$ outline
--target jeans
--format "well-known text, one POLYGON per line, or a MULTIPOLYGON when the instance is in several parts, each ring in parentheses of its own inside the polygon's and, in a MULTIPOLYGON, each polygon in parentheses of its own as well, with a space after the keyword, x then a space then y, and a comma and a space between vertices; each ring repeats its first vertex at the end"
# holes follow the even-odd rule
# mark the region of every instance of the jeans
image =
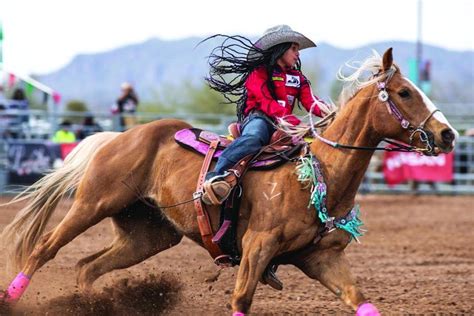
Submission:
POLYGON ((247 155, 258 153, 262 147, 269 144, 272 135, 275 130, 275 128, 269 119, 259 114, 251 114, 243 121, 241 136, 231 143, 222 153, 218 160, 213 172, 209 172, 206 177, 206 180, 218 175, 222 175, 226 171, 247 155))

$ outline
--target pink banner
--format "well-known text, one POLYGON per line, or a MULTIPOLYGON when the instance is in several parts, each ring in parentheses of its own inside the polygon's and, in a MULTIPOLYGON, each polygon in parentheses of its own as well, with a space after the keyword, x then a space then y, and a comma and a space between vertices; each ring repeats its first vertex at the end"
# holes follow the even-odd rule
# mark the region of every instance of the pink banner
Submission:
POLYGON ((409 180, 437 182, 449 182, 453 180, 453 153, 445 154, 440 154, 436 157, 424 156, 417 153, 397 152, 385 152, 383 163, 383 170, 386 183, 390 185, 393 185, 405 182, 409 180))

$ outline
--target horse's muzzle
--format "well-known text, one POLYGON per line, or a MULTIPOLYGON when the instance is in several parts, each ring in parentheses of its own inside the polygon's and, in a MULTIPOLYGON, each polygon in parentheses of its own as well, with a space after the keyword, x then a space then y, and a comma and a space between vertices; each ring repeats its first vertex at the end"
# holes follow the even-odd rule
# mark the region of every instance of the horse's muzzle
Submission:
POLYGON ((441 136, 443 144, 448 147, 453 145, 453 141, 455 140, 456 136, 452 129, 448 128, 441 132, 441 136))

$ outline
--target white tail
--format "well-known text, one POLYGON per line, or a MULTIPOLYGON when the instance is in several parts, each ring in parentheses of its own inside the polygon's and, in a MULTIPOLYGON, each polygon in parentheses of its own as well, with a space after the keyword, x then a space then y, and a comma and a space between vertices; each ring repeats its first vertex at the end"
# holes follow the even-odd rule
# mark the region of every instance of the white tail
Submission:
POLYGON ((72 194, 77 187, 84 174, 89 162, 97 151, 99 149, 121 133, 116 132, 101 132, 93 135, 85 139, 69 154, 60 168, 51 172, 19 194, 9 202, 3 205, 8 205, 25 200, 31 201, 22 209, 17 214, 12 222, 6 226, 0 236, 0 247, 5 249, 7 261, 7 269, 16 268, 23 264, 34 248, 39 239, 42 235, 49 220, 60 200, 67 194, 72 194))

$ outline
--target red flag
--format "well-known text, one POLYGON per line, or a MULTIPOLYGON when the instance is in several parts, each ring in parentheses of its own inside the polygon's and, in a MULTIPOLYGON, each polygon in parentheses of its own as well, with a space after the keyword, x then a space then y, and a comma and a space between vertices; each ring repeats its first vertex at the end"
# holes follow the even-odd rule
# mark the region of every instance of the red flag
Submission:
POLYGON ((59 104, 61 100, 61 95, 57 92, 53 92, 53 100, 55 104, 59 104))
POLYGON ((8 87, 11 88, 15 85, 16 80, 16 76, 14 74, 10 73, 9 76, 8 83, 8 87))

